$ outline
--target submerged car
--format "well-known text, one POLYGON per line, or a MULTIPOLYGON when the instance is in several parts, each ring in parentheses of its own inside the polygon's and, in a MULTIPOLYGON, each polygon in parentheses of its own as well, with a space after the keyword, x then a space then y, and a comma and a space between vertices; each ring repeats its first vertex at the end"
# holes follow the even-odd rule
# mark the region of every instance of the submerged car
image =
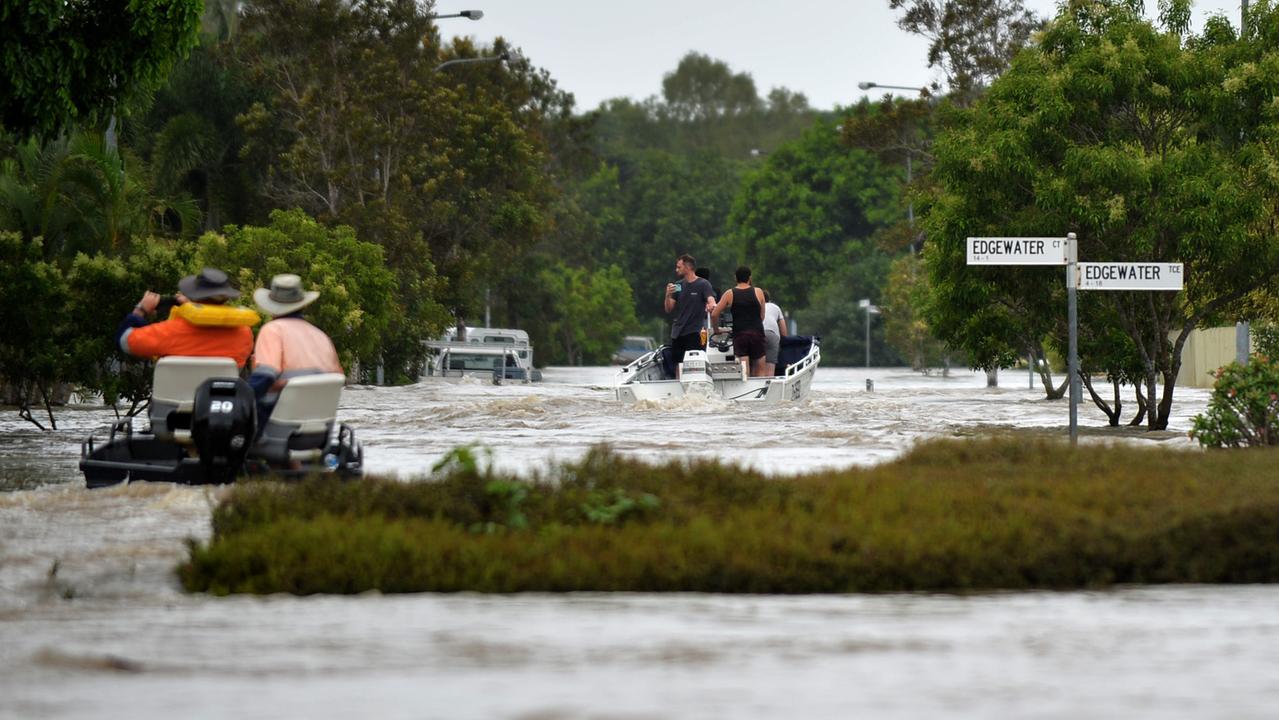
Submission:
POLYGON ((628 365, 657 348, 652 338, 645 336, 626 336, 623 340, 621 347, 613 354, 611 360, 613 364, 628 365))

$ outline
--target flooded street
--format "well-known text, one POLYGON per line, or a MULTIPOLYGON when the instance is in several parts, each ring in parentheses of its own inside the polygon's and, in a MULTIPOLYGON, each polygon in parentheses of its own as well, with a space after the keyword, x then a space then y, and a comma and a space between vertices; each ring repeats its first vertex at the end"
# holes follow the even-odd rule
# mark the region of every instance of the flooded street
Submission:
MULTIPOLYGON (((0 422, 0 718, 524 718, 922 717, 1270 717, 1279 698, 1279 589, 1271 586, 1173 586, 1089 592, 950 595, 751 596, 604 594, 486 596, 469 594, 292 598, 288 596, 215 598, 181 593, 172 572, 189 537, 207 538, 209 511, 224 490, 140 484, 89 492, 76 471, 79 439, 113 415, 100 407, 62 410, 57 433, 31 430, 9 409, 0 422)), ((986 389, 984 375, 962 371, 926 377, 897 369, 821 369, 808 404, 756 410, 707 400, 625 408, 612 401, 611 368, 552 368, 541 385, 429 382, 402 388, 349 388, 341 412, 364 442, 369 473, 409 476, 426 471, 453 446, 475 444, 491 448, 493 463, 522 473, 576 457, 598 443, 646 460, 713 456, 781 475, 892 459, 922 438, 1031 430, 1065 437, 1068 404, 1042 401, 1023 373, 1002 373, 1000 388, 986 389)), ((1088 403, 1080 407, 1082 444, 1117 441, 1188 447, 1189 418, 1204 409, 1208 391, 1178 388, 1171 430, 1152 434, 1104 428, 1104 417, 1088 403)))

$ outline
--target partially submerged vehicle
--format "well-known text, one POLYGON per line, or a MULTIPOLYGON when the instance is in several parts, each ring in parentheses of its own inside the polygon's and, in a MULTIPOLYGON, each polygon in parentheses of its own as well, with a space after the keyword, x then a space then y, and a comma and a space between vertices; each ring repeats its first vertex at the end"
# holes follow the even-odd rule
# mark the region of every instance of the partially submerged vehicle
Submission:
POLYGON ((254 395, 231 358, 171 356, 156 361, 147 430, 134 431, 132 418, 126 418, 104 430, 93 433, 82 443, 80 468, 90 489, 134 481, 165 481, 183 484, 228 483, 245 474, 303 475, 331 471, 348 477, 362 475, 362 448, 349 427, 335 420, 345 376, 335 373, 298 376, 286 383, 267 422, 259 429, 254 395))
POLYGON ((427 356, 422 377, 460 378, 465 377, 491 378, 496 382, 511 380, 527 383, 541 380, 541 372, 533 367, 533 348, 527 332, 518 329, 465 327, 460 330, 451 330, 439 339, 425 342, 427 356))
POLYGON ((696 350, 686 352, 682 363, 676 363, 670 346, 663 346, 643 356, 621 369, 616 376, 615 392, 618 400, 625 403, 683 398, 687 396, 715 396, 732 401, 770 405, 804 400, 810 395, 813 377, 820 362, 820 337, 786 336, 781 338, 776 374, 771 377, 749 377, 746 360, 734 357, 731 341, 725 332, 710 338, 706 351, 696 350))
POLYGON ((626 365, 636 360, 646 354, 655 350, 656 346, 652 338, 645 336, 625 336, 620 347, 611 357, 611 364, 626 365))

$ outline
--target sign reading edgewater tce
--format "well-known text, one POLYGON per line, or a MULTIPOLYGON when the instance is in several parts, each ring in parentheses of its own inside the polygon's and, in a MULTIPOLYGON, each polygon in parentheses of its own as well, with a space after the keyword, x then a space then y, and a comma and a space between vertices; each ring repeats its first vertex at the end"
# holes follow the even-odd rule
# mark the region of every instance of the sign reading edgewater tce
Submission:
POLYGON ((1169 263, 1079 262, 1078 266, 1079 270, 1079 288, 1088 290, 1183 290, 1183 263, 1169 263))
POLYGON ((967 264, 973 265, 1067 265, 1066 250, 1066 239, 1061 237, 968 237, 967 264))

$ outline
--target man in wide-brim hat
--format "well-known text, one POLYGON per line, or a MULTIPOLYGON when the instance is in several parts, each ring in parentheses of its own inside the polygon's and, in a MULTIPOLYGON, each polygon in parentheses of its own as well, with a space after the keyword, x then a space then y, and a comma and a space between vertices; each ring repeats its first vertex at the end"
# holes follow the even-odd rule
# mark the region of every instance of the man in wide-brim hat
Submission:
MULTIPOLYGON (((241 368, 245 365, 253 347, 252 325, 258 323, 256 314, 248 310, 233 314, 230 320, 202 324, 180 317, 173 317, 157 322, 149 322, 161 300, 160 294, 148 290, 120 324, 116 334, 117 345, 126 353, 143 357, 160 357, 174 355, 233 358, 241 368)), ((177 304, 189 302, 210 306, 221 306, 240 295, 239 291, 231 285, 227 274, 219 269, 205 267, 200 273, 182 278, 178 284, 179 293, 174 297, 177 304)), ((190 313, 191 317, 198 317, 199 313, 190 313)), ((189 309, 199 309, 193 304, 189 309)))
POLYGON ((306 290, 297 274, 281 274, 273 277, 269 287, 254 290, 254 301, 258 308, 274 318, 261 327, 254 350, 253 369, 249 382, 259 400, 259 421, 264 425, 278 397, 279 390, 293 377, 321 373, 343 373, 334 345, 326 334, 303 317, 303 310, 321 296, 319 292, 306 290))

